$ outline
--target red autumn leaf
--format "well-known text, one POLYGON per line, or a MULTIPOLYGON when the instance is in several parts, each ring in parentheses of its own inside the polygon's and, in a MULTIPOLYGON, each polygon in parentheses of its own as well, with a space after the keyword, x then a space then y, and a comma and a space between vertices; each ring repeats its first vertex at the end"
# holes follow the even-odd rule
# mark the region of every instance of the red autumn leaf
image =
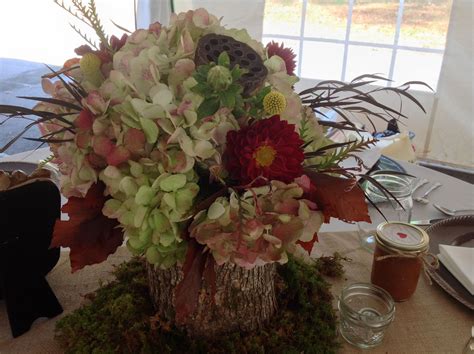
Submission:
POLYGON ((331 176, 326 174, 318 173, 308 170, 304 172, 309 177, 316 188, 311 195, 315 198, 312 201, 316 202, 323 212, 326 223, 330 221, 330 217, 336 218, 350 222, 362 221, 371 222, 366 201, 365 200, 365 195, 355 179, 351 179, 331 176))
POLYGON ((51 247, 69 247, 72 272, 82 269, 85 266, 99 263, 107 259, 108 256, 116 251, 117 247, 121 245, 123 241, 123 234, 121 229, 117 228, 118 223, 116 220, 108 218, 102 214, 102 208, 106 200, 103 193, 105 187, 102 183, 92 185, 84 198, 73 197, 69 198, 67 204, 63 206, 62 211, 69 214, 69 221, 56 221, 52 238, 51 247))
POLYGON ((298 240, 297 243, 298 244, 305 250, 309 253, 307 254, 310 255, 314 244, 315 242, 319 242, 318 238, 317 233, 314 233, 313 238, 311 241, 305 242, 298 240))
POLYGON ((199 293, 201 288, 204 270, 208 253, 203 253, 204 246, 200 245, 194 240, 190 240, 188 244, 187 252, 183 269, 184 276, 180 283, 176 286, 175 295, 175 306, 176 310, 175 319, 178 324, 184 324, 186 319, 193 314, 198 304, 199 293))

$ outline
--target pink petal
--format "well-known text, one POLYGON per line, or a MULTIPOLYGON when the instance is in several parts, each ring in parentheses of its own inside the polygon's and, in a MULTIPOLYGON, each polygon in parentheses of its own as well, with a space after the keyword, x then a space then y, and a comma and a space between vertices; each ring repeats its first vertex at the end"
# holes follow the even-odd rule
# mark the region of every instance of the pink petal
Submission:
POLYGON ((115 146, 112 151, 107 157, 107 162, 108 164, 113 166, 117 166, 126 161, 130 158, 130 153, 125 147, 121 146, 115 146))
POLYGON ((128 129, 124 136, 124 144, 125 146, 129 151, 133 153, 137 153, 143 150, 146 142, 146 138, 144 133, 140 130, 133 128, 129 128, 131 129, 128 129))
POLYGON ((105 158, 111 153, 115 146, 113 142, 111 140, 104 136, 95 136, 93 140, 93 149, 96 154, 105 158))
POLYGON ((75 126, 81 130, 91 130, 94 118, 93 114, 88 110, 83 109, 75 120, 74 122, 75 126))

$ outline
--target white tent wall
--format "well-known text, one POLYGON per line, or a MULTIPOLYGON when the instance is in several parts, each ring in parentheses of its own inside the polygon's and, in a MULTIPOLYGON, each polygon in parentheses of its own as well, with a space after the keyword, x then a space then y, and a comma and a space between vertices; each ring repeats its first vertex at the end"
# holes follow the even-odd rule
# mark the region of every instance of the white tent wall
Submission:
POLYGON ((221 19, 222 16, 222 24, 229 28, 245 28, 252 38, 259 40, 262 38, 264 5, 265 7, 265 0, 223 0, 219 1, 213 0, 175 0, 175 12, 184 11, 191 9, 204 8, 209 10, 214 15, 221 19))
POLYGON ((428 159, 438 161, 449 164, 472 168, 474 167, 474 120, 473 103, 474 99, 473 84, 474 75, 473 64, 473 0, 454 0, 452 8, 445 53, 436 95, 438 103, 429 126, 425 150, 422 156, 428 159))
MULTIPOLYGON (((229 28, 245 28, 252 37, 259 40, 262 39, 264 5, 265 7, 265 0, 173 0, 174 11, 177 13, 193 9, 204 8, 209 10, 214 15, 222 19, 222 24, 229 28)), ((168 0, 138 0, 138 22, 142 28, 153 22, 158 21, 163 24, 168 24, 169 16, 171 8, 171 2, 168 0)))

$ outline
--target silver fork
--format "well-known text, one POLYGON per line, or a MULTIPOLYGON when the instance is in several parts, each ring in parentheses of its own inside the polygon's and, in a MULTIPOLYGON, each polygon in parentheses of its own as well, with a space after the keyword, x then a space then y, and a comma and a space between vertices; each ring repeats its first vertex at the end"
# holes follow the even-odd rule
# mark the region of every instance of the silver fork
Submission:
POLYGON ((422 195, 423 196, 413 198, 413 200, 419 202, 423 204, 428 204, 429 202, 429 201, 426 197, 433 191, 438 188, 442 186, 442 184, 438 182, 434 184, 422 195))
POLYGON ((430 182, 429 181, 428 179, 421 179, 418 181, 417 182, 413 188, 412 193, 412 195, 420 188, 426 184, 430 182))

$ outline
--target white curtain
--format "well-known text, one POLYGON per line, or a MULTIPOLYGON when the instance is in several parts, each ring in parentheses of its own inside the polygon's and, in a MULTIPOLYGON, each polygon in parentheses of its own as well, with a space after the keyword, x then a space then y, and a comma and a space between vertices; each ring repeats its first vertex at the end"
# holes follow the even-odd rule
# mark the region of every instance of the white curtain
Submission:
POLYGON ((191 9, 204 8, 217 17, 222 19, 222 24, 229 28, 245 28, 254 39, 261 40, 262 36, 265 0, 167 0, 138 0, 137 22, 139 28, 147 28, 149 23, 158 21, 166 26, 173 6, 176 13, 186 11, 191 9))
POLYGON ((473 5, 472 0, 454 0, 452 9, 444 57, 436 94, 437 98, 437 103, 430 122, 424 157, 432 160, 470 168, 474 168, 474 111, 473 107, 474 97, 473 82, 474 78, 473 61, 473 5))
POLYGON ((171 14, 172 1, 168 0, 138 0, 137 5, 137 28, 147 28, 151 23, 158 22, 162 23, 164 25, 168 25, 169 18, 171 14))

